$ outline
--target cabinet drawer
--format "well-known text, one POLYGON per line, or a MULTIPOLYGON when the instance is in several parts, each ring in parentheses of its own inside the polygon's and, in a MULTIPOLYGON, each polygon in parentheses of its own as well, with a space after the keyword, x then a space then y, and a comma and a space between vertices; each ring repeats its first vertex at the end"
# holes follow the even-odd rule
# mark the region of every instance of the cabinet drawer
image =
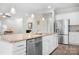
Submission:
POLYGON ((18 52, 24 50, 26 50, 26 47, 19 47, 21 48, 16 48, 12 51, 14 52, 18 52))
POLYGON ((13 44, 15 48, 20 47, 26 46, 26 41, 21 41, 19 42, 13 43, 13 44))
POLYGON ((25 49, 23 50, 14 52, 13 54, 16 55, 26 55, 26 50, 25 49))
POLYGON ((16 51, 20 51, 26 49, 26 41, 22 41, 14 43, 13 44, 13 51, 15 52, 16 51))
POLYGON ((15 46, 14 44, 13 49, 17 50, 21 49, 26 48, 26 45, 22 44, 20 45, 15 46))
POLYGON ((24 41, 20 41, 12 44, 15 46, 19 47, 23 45, 26 45, 26 40, 24 41))

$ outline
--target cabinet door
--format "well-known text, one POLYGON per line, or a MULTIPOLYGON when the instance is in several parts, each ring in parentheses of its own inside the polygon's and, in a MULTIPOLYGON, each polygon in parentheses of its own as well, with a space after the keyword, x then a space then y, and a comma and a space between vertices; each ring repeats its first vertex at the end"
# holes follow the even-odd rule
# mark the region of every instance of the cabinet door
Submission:
POLYGON ((54 43, 54 39, 53 35, 47 37, 49 38, 48 41, 48 47, 49 55, 53 50, 52 51, 54 43))
POLYGON ((64 35, 63 38, 63 42, 64 44, 68 44, 68 35, 64 35))
POLYGON ((49 52, 50 53, 55 49, 56 49, 58 45, 58 41, 57 36, 53 35, 52 35, 48 38, 50 38, 49 41, 49 50, 48 48, 49 52))
POLYGON ((79 15, 78 17, 79 13, 77 16, 77 14, 75 15, 72 17, 71 17, 70 21, 70 25, 79 25, 79 15))
POLYGON ((26 54, 26 40, 22 41, 21 41, 14 43, 13 44, 13 54, 18 55, 26 54))
POLYGON ((48 38, 49 40, 48 36, 46 36, 42 38, 42 54, 44 55, 48 55, 49 54, 48 49, 49 44, 48 41, 49 43, 48 38))
POLYGON ((58 37, 59 36, 55 35, 53 37, 53 50, 57 48, 58 46, 58 37))
POLYGON ((70 32, 69 35, 69 42, 70 44, 79 45, 79 33, 77 32, 70 32))
POLYGON ((2 40, 0 40, 0 55, 12 55, 12 49, 13 45, 10 43, 6 41, 2 40))
POLYGON ((12 53, 15 55, 26 55, 26 49, 24 48, 25 49, 21 49, 17 51, 15 51, 12 53))
POLYGON ((42 41, 43 40, 42 46, 43 45, 42 49, 43 47, 43 54, 50 54, 58 45, 58 40, 56 36, 55 35, 51 35, 49 36, 43 37, 42 41))
POLYGON ((48 50, 49 54, 53 51, 51 50, 53 47, 53 37, 52 36, 48 36, 49 40, 48 38, 48 50))

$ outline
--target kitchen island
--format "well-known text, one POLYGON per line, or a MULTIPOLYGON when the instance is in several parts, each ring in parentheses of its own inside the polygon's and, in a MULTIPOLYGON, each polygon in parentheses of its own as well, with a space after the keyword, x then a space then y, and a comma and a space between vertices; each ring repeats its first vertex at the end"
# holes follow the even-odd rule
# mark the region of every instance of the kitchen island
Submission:
MULTIPOLYGON (((23 34, 16 34, 2 35, 0 37, 0 55, 31 55, 29 54, 34 55, 38 55, 37 51, 38 53, 39 50, 38 49, 34 49, 34 51, 32 48, 36 48, 35 47, 34 42, 37 42, 39 40, 41 43, 39 46, 40 47, 41 45, 41 50, 42 50, 40 54, 41 54, 45 55, 46 53, 46 55, 49 54, 57 48, 58 44, 57 34, 55 33, 41 33, 43 34, 35 33, 27 33, 23 34), (30 45, 28 45, 29 43, 33 43, 30 45), (27 48, 29 47, 33 47, 31 48, 27 48), (36 39, 37 41, 35 41, 36 39), (30 39, 30 42, 29 41, 30 39)), ((36 46, 38 47, 38 45, 36 46)))

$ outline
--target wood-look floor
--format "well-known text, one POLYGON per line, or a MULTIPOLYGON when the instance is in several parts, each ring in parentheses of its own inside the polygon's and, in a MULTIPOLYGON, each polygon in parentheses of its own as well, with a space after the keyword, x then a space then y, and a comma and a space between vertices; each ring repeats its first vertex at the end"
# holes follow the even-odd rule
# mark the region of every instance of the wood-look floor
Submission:
POLYGON ((68 45, 70 46, 67 45, 59 44, 58 48, 51 54, 54 55, 79 55, 79 46, 77 45, 68 45))

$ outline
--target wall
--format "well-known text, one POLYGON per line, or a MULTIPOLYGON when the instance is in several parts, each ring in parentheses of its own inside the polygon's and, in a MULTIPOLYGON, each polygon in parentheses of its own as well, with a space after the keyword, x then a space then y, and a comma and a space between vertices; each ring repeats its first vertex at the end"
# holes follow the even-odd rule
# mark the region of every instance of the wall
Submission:
POLYGON ((0 35, 1 33, 1 28, 2 30, 1 22, 0 20, 0 35))
POLYGON ((54 11, 52 12, 41 13, 39 14, 40 13, 36 14, 33 24, 34 25, 33 28, 33 32, 52 32, 53 34, 54 30, 54 11), (38 26, 37 21, 41 22, 40 23, 38 26))
POLYGON ((43 21, 42 18, 44 16, 37 14, 35 17, 34 21, 33 22, 33 32, 47 32, 47 19, 46 21, 45 17, 43 21))
MULTIPOLYGON (((2 25, 7 25, 11 26, 15 34, 16 33, 25 33, 28 28, 28 20, 29 22, 28 16, 25 16, 26 12, 22 11, 24 12, 22 13, 23 12, 17 13, 14 15, 13 15, 9 18, 8 18, 3 19, 2 23, 3 21, 2 25), (23 18, 23 20, 20 19, 23 18)), ((32 19, 33 24, 33 28, 32 31, 35 32, 39 32, 37 31, 42 32, 54 32, 54 10, 51 15, 51 17, 49 16, 44 20, 46 21, 42 21, 40 20, 40 24, 41 22, 40 26, 37 26, 37 23, 36 23, 38 19, 40 19, 40 17, 39 17, 32 19), (50 20, 50 18, 51 18, 51 19, 50 20), (37 28, 38 28, 38 29, 37 30, 37 28)), ((39 13, 36 14, 39 16, 39 13)), ((4 30, 3 28, 2 30, 4 30)), ((46 11, 46 13, 47 13, 47 12, 46 11)), ((28 15, 29 15, 29 14, 28 13, 28 15)), ((30 13, 30 15, 31 15, 31 14, 30 13)))
POLYGON ((7 25, 11 27, 14 33, 23 33, 23 21, 22 20, 24 19, 20 18, 13 17, 5 19, 2 21, 3 30, 2 28, 3 32, 4 30, 4 26, 8 26, 7 25))

